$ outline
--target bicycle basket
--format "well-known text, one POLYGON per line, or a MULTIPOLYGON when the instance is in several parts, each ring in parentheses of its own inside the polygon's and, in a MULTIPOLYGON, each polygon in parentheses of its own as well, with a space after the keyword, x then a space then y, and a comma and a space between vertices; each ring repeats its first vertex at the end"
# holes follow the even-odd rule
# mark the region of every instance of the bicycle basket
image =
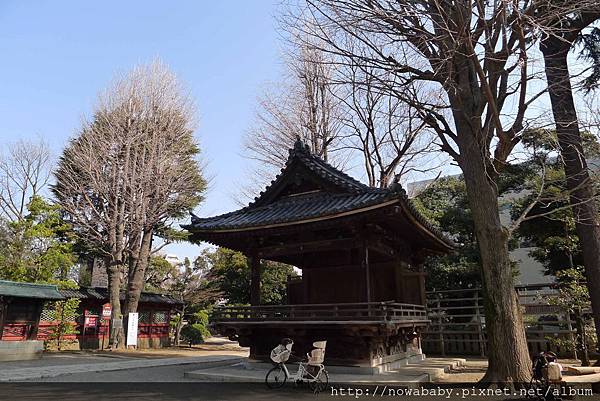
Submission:
POLYGON ((276 347, 271 351, 270 358, 273 362, 278 363, 282 363, 287 361, 288 360, 291 353, 285 346, 280 345, 276 347))

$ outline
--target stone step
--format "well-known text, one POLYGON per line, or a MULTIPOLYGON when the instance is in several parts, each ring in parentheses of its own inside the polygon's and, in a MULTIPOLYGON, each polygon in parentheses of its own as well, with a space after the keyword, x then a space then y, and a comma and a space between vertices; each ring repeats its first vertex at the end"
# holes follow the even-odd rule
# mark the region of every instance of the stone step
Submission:
POLYGON ((466 359, 460 358, 427 358, 422 361, 417 363, 412 363, 402 367, 390 371, 390 373, 408 374, 411 372, 421 372, 428 375, 428 382, 434 381, 442 377, 448 372, 457 368, 466 363, 466 359))

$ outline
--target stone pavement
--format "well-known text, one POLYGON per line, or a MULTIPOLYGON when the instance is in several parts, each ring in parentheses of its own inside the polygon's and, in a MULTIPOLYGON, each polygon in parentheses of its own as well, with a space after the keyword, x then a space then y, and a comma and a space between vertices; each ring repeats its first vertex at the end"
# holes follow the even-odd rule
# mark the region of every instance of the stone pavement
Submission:
MULTIPOLYGON (((378 374, 353 374, 349 372, 336 372, 335 367, 330 368, 329 378, 331 383, 370 384, 374 383, 387 384, 401 384, 409 387, 431 382, 442 377, 451 370, 456 368, 465 363, 465 359, 459 358, 428 358, 423 361, 414 363, 386 372, 378 374)), ((268 368, 264 369, 249 368, 244 362, 227 365, 225 364, 219 366, 186 372, 184 376, 202 381, 217 382, 264 382, 268 368)), ((288 364, 291 375, 295 372, 298 367, 294 364, 288 364)))
POLYGON ((6 364, 0 364, 0 382, 19 381, 25 381, 71 374, 139 369, 166 366, 181 365, 202 364, 202 367, 211 368, 224 365, 229 365, 241 362, 244 358, 232 355, 216 355, 212 356, 187 357, 144 359, 139 358, 116 361, 96 361, 92 363, 60 364, 29 367, 22 367, 10 368, 10 361, 6 364))

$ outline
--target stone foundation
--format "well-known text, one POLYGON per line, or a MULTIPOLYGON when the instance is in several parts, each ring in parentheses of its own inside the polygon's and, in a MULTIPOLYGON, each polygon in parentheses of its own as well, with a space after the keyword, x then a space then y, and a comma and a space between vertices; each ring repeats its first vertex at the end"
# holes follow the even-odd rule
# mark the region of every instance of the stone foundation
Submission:
MULTIPOLYGON (((375 375, 394 370, 407 365, 425 361, 425 355, 421 353, 419 349, 417 348, 410 352, 400 353, 373 360, 373 366, 345 365, 333 365, 329 364, 325 361, 326 368, 329 373, 340 374, 370 375, 375 375)), ((258 370, 269 370, 274 364, 267 362, 253 359, 249 359, 243 364, 247 369, 258 370)), ((296 364, 293 360, 290 364, 296 364)))
POLYGON ((294 355, 301 358, 313 349, 312 342, 323 340, 327 341, 326 351, 324 364, 329 368, 335 366, 355 368, 354 372, 364 371, 363 373, 372 374, 392 370, 410 363, 419 361, 424 358, 420 346, 419 335, 414 335, 414 328, 393 326, 377 325, 359 327, 341 326, 333 326, 309 327, 297 325, 273 327, 240 327, 232 330, 224 324, 219 331, 244 347, 250 347, 250 361, 271 363, 269 356, 272 349, 278 345, 282 338, 288 337, 294 341, 294 355))
POLYGON ((37 359, 41 357, 44 348, 43 341, 34 340, 22 341, 4 341, 0 340, 0 361, 9 361, 26 360, 37 359))

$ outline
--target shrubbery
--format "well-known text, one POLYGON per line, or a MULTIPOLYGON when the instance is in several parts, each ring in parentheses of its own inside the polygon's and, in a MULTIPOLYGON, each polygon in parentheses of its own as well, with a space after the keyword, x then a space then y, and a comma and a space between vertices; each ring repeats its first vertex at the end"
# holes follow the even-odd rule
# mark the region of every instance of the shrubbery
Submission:
POLYGON ((205 339, 211 336, 211 334, 207 326, 208 326, 209 317, 208 312, 204 310, 200 310, 191 316, 188 324, 181 329, 181 337, 184 342, 187 342, 190 346, 203 343, 205 339))
POLYGON ((203 334, 206 329, 202 324, 195 323, 197 324, 189 324, 183 327, 181 331, 181 337, 183 341, 188 343, 190 346, 203 343, 205 337, 203 334))

